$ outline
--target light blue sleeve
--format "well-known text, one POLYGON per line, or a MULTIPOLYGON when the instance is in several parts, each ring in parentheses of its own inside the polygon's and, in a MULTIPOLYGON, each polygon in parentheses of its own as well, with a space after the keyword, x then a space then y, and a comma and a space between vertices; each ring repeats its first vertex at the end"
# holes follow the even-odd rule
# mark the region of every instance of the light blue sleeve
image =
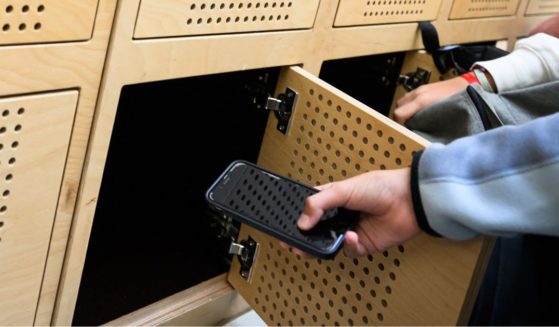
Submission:
POLYGON ((457 140, 447 145, 435 144, 428 147, 422 154, 415 157, 412 174, 412 188, 416 188, 414 195, 414 206, 420 225, 423 216, 428 229, 451 239, 468 239, 480 234, 499 235, 503 236, 524 233, 559 236, 559 113, 537 119, 523 125, 502 127, 491 131, 457 140))

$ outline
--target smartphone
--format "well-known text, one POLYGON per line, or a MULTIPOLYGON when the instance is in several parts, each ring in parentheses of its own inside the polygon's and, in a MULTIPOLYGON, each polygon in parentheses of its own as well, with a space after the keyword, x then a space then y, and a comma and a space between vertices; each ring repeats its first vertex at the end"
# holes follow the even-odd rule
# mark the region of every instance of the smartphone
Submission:
POLYGON ((357 223, 358 213, 344 208, 337 208, 326 212, 316 226, 308 231, 299 230, 296 223, 304 208, 304 202, 307 197, 320 191, 288 178, 266 170, 246 161, 239 160, 232 163, 213 184, 206 193, 206 199, 211 207, 227 216, 271 235, 318 258, 328 259, 334 257, 343 244, 344 234, 357 223))

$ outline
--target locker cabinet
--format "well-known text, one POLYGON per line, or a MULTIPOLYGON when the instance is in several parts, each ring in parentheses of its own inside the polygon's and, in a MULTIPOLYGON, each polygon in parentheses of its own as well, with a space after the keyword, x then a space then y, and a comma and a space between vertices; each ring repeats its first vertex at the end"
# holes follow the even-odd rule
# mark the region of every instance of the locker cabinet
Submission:
MULTIPOLYGON (((512 42, 551 14, 533 1, 521 0, 486 2, 441 0, 407 1, 266 1, 225 0, 158 1, 123 0, 118 2, 111 30, 111 40, 90 137, 86 137, 87 157, 78 183, 76 204, 71 214, 72 222, 53 323, 71 323, 96 208, 103 199, 102 182, 112 138, 123 129, 115 127, 122 95, 143 84, 201 77, 211 79, 227 73, 238 74, 252 70, 297 65, 317 77, 323 67, 348 58, 413 51, 423 47, 416 24, 420 20, 431 20, 440 32, 441 44, 481 42, 505 39, 512 42), (535 12, 528 6, 538 6, 535 12)), ((278 254, 275 242, 249 229, 242 228, 240 239, 251 237, 264 248, 256 260, 252 284, 236 279, 238 274, 237 259, 232 257, 233 269, 228 278, 269 323, 301 324, 301 318, 305 323, 374 324, 417 321, 449 324, 465 322, 490 241, 479 240, 457 244, 424 236, 391 251, 355 262, 341 258, 334 262, 302 261, 288 252, 278 254), (324 298, 333 292, 338 292, 335 305, 343 312, 322 313, 332 305, 324 298), (316 287, 310 290, 289 280, 302 279, 302 269, 309 270, 304 277, 316 287), (296 300, 313 304, 281 311, 285 301, 296 300), (415 303, 421 310, 430 302, 433 306, 423 313, 410 307, 415 303), (425 295, 428 290, 436 293, 432 300, 425 295), (268 288, 277 289, 272 294, 264 293, 268 288), (366 291, 371 301, 364 303, 366 291), (349 295, 357 301, 350 305, 349 295)), ((303 99, 296 108, 287 135, 268 127, 260 151, 259 164, 310 184, 343 178, 369 169, 386 169, 408 165, 411 153, 427 143, 321 82, 312 87, 299 78, 313 78, 298 68, 284 69, 277 92, 285 91, 286 76, 293 77, 303 99), (308 101, 312 112, 304 112, 308 101)), ((141 309, 113 322, 194 323, 215 324, 228 315, 223 308, 234 302, 246 310, 246 304, 238 304, 233 290, 222 273, 194 286, 188 283, 173 289, 176 294, 144 307, 150 313, 144 317, 141 309)), ((181 144, 157 131, 166 127, 164 119, 179 111, 185 116, 186 109, 162 104, 166 99, 154 97, 156 103, 144 118, 146 138, 152 133, 162 139, 144 150, 147 162, 137 166, 147 168, 141 178, 150 179, 145 206, 158 204, 148 200, 164 193, 164 187, 151 183, 159 177, 172 172, 181 163, 165 166, 170 147, 188 151, 194 149, 192 143, 204 139, 208 134, 190 137, 181 144), (149 171, 151 159, 157 162, 155 171, 149 171), (150 122, 159 122, 155 128, 150 122)), ((133 231, 146 230, 159 219, 167 223, 169 205, 144 226, 133 226, 133 231)), ((188 133, 189 125, 196 123, 189 119, 173 121, 174 133, 188 133)), ((227 116, 217 111, 208 119, 227 116)), ((190 151, 188 155, 195 159, 199 151, 190 151)), ((221 97, 216 88, 211 98, 221 97)), ((163 222, 152 231, 165 229, 163 222)), ((154 256, 164 256, 162 251, 154 251, 154 256)), ((273 116, 268 124, 276 126, 273 116)), ((173 226, 176 233, 184 231, 173 226)), ((199 105, 195 110, 208 109, 199 105)))
POLYGON ((67 248, 85 155, 97 95, 116 1, 111 0, 59 1, 41 0, 9 0, 0 2, 0 97, 0 321, 0 325, 48 325, 53 323, 57 308, 66 308, 58 299, 57 295, 65 280, 67 248))
POLYGON ((32 0, 28 1, 3 1, 0 5, 0 45, 11 44, 41 43, 86 40, 91 37, 98 4, 98 0, 73 1, 69 0, 56 1, 48 0, 32 0))
POLYGON ((520 1, 516 0, 477 1, 475 0, 455 0, 449 17, 451 19, 479 18, 486 17, 490 17, 509 16, 513 15, 517 12, 520 1))
POLYGON ((1 169, 0 236, 0 273, 2 277, 0 288, 0 324, 5 325, 33 324, 46 262, 56 207, 56 200, 59 196, 63 171, 69 144, 70 133, 74 118, 78 95, 77 91, 47 93, 43 95, 15 97, 0 100, 0 165, 1 169))
POLYGON ((538 15, 554 13, 559 13, 559 1, 555 0, 530 0, 530 1, 526 10, 526 15, 538 15))

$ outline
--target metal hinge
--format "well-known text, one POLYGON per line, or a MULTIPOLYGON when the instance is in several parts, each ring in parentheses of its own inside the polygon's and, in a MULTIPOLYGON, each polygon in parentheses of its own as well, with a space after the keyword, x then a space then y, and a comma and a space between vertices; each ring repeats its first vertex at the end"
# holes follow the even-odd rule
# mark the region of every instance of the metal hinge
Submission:
POLYGON ((235 255, 238 259, 241 265, 240 272, 241 277, 250 283, 252 275, 252 270, 255 259, 260 245, 249 236, 247 240, 243 240, 238 243, 232 242, 229 249, 229 253, 235 255))
POLYGON ((406 91, 411 91, 415 89, 420 86, 428 83, 431 75, 431 72, 422 68, 418 67, 415 73, 409 73, 405 75, 400 75, 398 79, 398 84, 402 84, 406 91))
POLYGON ((298 94, 297 92, 287 87, 286 92, 281 94, 276 98, 272 97, 268 97, 264 106, 265 109, 273 111, 278 120, 277 126, 276 128, 281 132, 285 134, 287 132, 293 110, 298 94))

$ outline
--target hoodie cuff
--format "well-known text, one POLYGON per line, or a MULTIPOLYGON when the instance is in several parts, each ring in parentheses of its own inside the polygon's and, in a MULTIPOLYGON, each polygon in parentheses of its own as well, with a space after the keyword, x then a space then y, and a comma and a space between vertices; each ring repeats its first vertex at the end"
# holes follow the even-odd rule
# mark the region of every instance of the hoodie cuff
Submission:
POLYGON ((413 155, 413 159, 411 169, 411 190, 413 206, 418 225, 423 231, 432 236, 441 237, 442 235, 433 230, 429 224, 423 208, 419 186, 419 174, 418 170, 419 164, 420 159, 424 151, 418 151, 413 155))

